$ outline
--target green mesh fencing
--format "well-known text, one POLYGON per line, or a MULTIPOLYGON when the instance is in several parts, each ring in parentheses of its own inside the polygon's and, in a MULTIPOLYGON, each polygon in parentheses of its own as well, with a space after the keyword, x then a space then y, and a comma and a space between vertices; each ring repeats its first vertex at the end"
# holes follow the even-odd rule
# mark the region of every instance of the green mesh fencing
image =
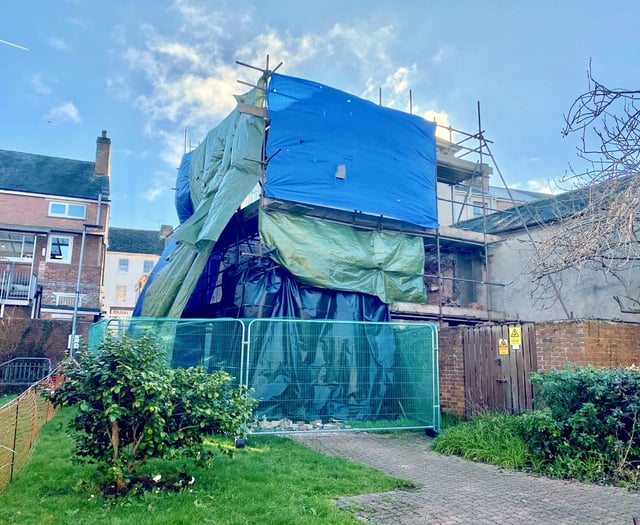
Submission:
POLYGON ((252 390, 259 403, 254 412, 254 420, 248 423, 251 432, 259 433, 416 428, 440 429, 437 354, 437 327, 432 323, 385 323, 280 319, 168 319, 134 318, 105 320, 92 326, 89 335, 89 347, 95 350, 107 334, 117 337, 126 332, 135 337, 149 331, 157 337, 169 362, 176 367, 203 366, 209 370, 224 369, 252 390))

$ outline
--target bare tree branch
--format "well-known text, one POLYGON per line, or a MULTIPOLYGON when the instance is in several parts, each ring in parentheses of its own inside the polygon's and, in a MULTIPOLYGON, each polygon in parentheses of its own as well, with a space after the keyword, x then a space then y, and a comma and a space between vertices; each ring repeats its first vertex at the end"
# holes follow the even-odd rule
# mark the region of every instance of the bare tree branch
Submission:
POLYGON ((578 157, 587 163, 586 169, 577 170, 572 167, 566 179, 573 183, 576 195, 583 197, 570 200, 575 205, 575 209, 557 208, 553 222, 547 216, 540 221, 544 233, 538 247, 539 256, 530 262, 537 288, 535 293, 542 298, 548 294, 544 278, 568 271, 582 273, 597 271, 614 278, 625 288, 627 295, 613 297, 623 313, 640 313, 640 293, 638 286, 640 267, 640 90, 609 89, 594 79, 590 61, 588 72, 588 90, 575 99, 566 116, 562 135, 579 134, 578 157))

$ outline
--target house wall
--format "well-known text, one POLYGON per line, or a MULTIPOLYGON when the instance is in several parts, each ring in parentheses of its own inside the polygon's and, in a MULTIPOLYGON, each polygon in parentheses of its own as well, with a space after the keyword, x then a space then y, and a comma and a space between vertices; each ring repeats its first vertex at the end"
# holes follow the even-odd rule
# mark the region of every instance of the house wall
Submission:
POLYGON ((140 291, 150 272, 144 273, 144 261, 152 261, 154 265, 159 259, 159 255, 107 251, 104 275, 104 288, 103 309, 108 317, 126 317, 130 316, 137 301, 140 291), (119 271, 119 259, 129 259, 128 272, 119 271), (118 286, 126 286, 126 296, 124 300, 118 296, 118 286))
MULTIPOLYGON (((17 193, 8 193, 0 192, 0 224, 40 227, 44 226, 62 230, 82 230, 83 223, 95 223, 97 219, 98 203, 80 199, 73 199, 62 197, 32 195, 17 193), (74 219, 55 217, 49 217, 48 212, 50 202, 81 204, 86 206, 86 219, 74 219)), ((102 204, 101 217, 101 223, 103 225, 108 211, 108 204, 102 204)))
MULTIPOLYGON (((87 200, 4 192, 0 194, 0 224, 17 231, 36 233, 36 244, 33 256, 33 270, 42 289, 40 316, 45 319, 71 319, 74 307, 82 242, 83 225, 95 223, 98 218, 98 203, 87 200), (49 232, 72 237, 71 259, 69 263, 48 261, 47 255, 49 232), (85 219, 76 219, 61 217, 52 217, 48 215, 50 202, 81 204, 86 206, 85 219)), ((83 309, 90 309, 93 313, 85 320, 93 320, 93 316, 100 311, 102 295, 102 268, 105 251, 103 229, 108 220, 108 204, 103 204, 100 214, 101 231, 87 227, 80 285, 80 297, 81 301, 79 315, 84 316, 83 309)), ((24 307, 30 311, 31 306, 24 307)))
MULTIPOLYGON (((38 280, 42 287, 42 305, 43 311, 57 306, 58 298, 57 294, 75 294, 77 285, 82 239, 82 233, 73 236, 72 260, 70 264, 47 262, 45 257, 39 252, 36 265, 38 280)), ((102 265, 104 254, 103 236, 92 234, 87 231, 82 264, 82 275, 80 281, 81 308, 100 311, 102 295, 101 289, 102 281, 102 265)))
MULTIPOLYGON (((532 244, 524 232, 503 236, 503 241, 490 246, 491 267, 492 281, 505 285, 493 287, 493 304, 495 310, 504 311, 508 318, 530 321, 554 321, 568 318, 618 320, 634 322, 640 320, 638 315, 621 313, 618 305, 613 298, 616 295, 626 295, 625 290, 619 281, 601 271, 587 270, 580 272, 572 269, 566 270, 554 278, 554 282, 568 311, 567 317, 560 302, 555 295, 546 278, 541 283, 545 288, 544 292, 534 281, 529 268, 530 262, 535 255, 532 244)), ((542 231, 537 227, 529 230, 536 241, 544 235, 553 235, 553 229, 542 231)), ((640 275, 635 277, 636 289, 640 284, 640 275)))

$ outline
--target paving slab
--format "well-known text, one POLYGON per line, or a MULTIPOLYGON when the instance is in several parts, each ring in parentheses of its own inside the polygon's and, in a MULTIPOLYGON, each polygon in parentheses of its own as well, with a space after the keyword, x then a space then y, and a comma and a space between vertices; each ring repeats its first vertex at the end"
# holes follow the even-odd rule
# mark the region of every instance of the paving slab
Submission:
POLYGON ((414 482, 420 488, 338 498, 335 503, 341 508, 351 512, 362 522, 381 525, 454 524, 597 524, 640 525, 640 495, 622 488, 593 485, 572 481, 559 480, 502 469, 486 464, 467 461, 457 457, 441 455, 431 450, 431 440, 420 432, 382 433, 367 432, 336 432, 332 433, 305 433, 293 434, 288 437, 324 453, 345 458, 374 467, 388 474, 414 482))

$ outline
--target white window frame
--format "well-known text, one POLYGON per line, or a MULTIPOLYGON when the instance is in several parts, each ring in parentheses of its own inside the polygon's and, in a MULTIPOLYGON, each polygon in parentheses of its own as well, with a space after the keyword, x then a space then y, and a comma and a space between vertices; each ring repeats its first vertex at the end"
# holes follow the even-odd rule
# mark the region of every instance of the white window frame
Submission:
POLYGON ((48 263, 55 263, 70 264, 72 260, 73 256, 73 237, 67 235, 49 234, 47 242, 47 255, 46 255, 48 263), (64 259, 52 259, 51 254, 52 242, 54 238, 60 238, 69 240, 69 250, 68 257, 64 259))
POLYGON ((118 261, 118 272, 121 273, 128 273, 129 271, 129 259, 127 258, 119 258, 118 261))
POLYGON ((86 205, 82 204, 78 204, 58 202, 49 202, 48 216, 55 217, 60 217, 80 220, 84 220, 86 217, 86 205), (75 215, 69 212, 72 207, 82 208, 83 212, 82 216, 75 215), (64 212, 60 212, 60 213, 52 211, 53 206, 60 206, 64 207, 64 212))
POLYGON ((151 273, 152 269, 153 270, 155 263, 154 261, 149 259, 150 260, 144 260, 143 263, 143 273, 151 273), (145 268, 148 264, 151 267, 147 270, 145 270, 145 268))

